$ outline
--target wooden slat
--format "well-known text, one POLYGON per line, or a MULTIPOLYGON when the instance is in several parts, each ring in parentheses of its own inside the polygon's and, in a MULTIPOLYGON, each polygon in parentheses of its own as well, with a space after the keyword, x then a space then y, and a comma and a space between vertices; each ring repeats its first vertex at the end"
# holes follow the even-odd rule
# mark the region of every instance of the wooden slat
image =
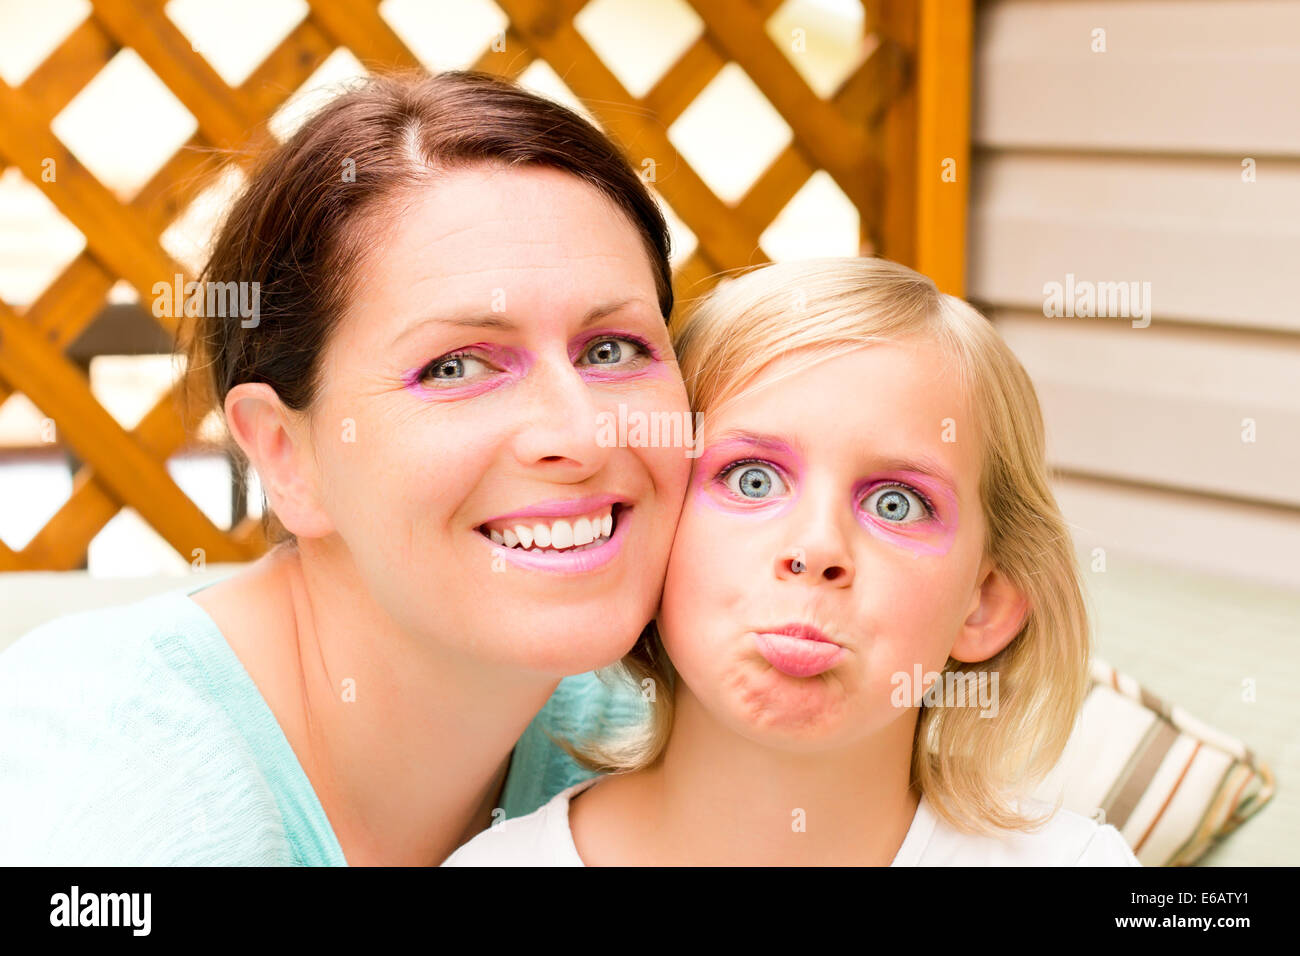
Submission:
POLYGON ((499 53, 489 46, 471 68, 478 71, 489 72, 514 81, 535 61, 535 56, 517 32, 507 26, 505 37, 505 49, 499 53))
POLYGON ((1218 497, 1260 501, 1300 509, 1300 339, 1226 332, 1212 333, 1158 325, 1142 330, 1104 320, 1044 318, 1038 314, 994 312, 994 322, 1033 378, 1044 412, 1051 464, 1075 474, 1089 474, 1218 497), (1243 421, 1254 422, 1254 441, 1243 441, 1243 421))
POLYGON ((67 360, 43 344, 34 329, 6 307, 0 305, 0 374, 58 422, 62 435, 81 457, 95 465, 100 479, 121 503, 133 506, 155 530, 183 555, 196 547, 204 548, 210 560, 241 560, 247 556, 223 534, 173 482, 163 466, 136 443, 92 396, 88 384, 67 360))
POLYGON ((791 127, 800 148, 808 152, 810 162, 829 171, 846 194, 861 207, 871 202, 863 187, 867 179, 879 176, 864 130, 845 119, 834 106, 816 96, 788 60, 775 46, 766 32, 761 14, 747 5, 726 3, 722 0, 690 0, 705 21, 709 34, 717 40, 726 56, 739 64, 791 127))
MULTIPOLYGON (((69 498, 22 550, 20 557, 32 566, 48 569, 65 570, 79 567, 84 563, 89 543, 120 509, 122 503, 98 482, 96 469, 90 464, 83 466, 74 477, 74 486, 69 498)), ((179 385, 157 402, 131 432, 132 439, 157 460, 165 460, 182 447, 187 437, 177 409, 180 392, 179 385)))
POLYGON ((415 68, 420 66, 419 60, 379 14, 377 4, 352 0, 309 0, 312 17, 323 30, 340 44, 348 47, 367 68, 415 68))
POLYGON ((268 117, 300 87, 334 50, 335 43, 310 16, 299 22, 239 87, 239 93, 250 109, 262 117, 268 117))
POLYGON ((160 5, 122 0, 93 0, 95 16, 115 40, 134 49, 146 64, 193 115, 207 140, 218 146, 236 145, 242 143, 261 118, 246 106, 165 14, 160 5))
POLYGON ((752 231, 761 234, 781 211, 815 171, 807 162, 801 151, 793 143, 788 145, 750 188, 737 206, 737 210, 752 231))
POLYGON ((1181 4, 1092 2, 1044 3, 991 0, 980 4, 974 137, 976 145, 1017 148, 1216 155, 1228 158, 1300 155, 1300 19, 1300 4, 1207 0, 1181 4), (1106 31, 1107 52, 1092 52, 1092 32, 1100 27, 1106 31))
POLYGON ((80 23, 21 85, 20 89, 36 107, 51 117, 58 114, 98 73, 121 48, 91 16, 80 23))
MULTIPOLYGON (((916 161, 917 112, 918 104, 916 86, 913 82, 901 90, 881 116, 878 132, 879 146, 883 159, 884 179, 878 201, 867 208, 872 211, 862 217, 864 238, 880 255, 913 267, 916 261, 916 198, 917 190, 916 161)), ((894 44, 907 60, 913 60, 918 42, 918 8, 913 0, 864 0, 868 27, 880 35, 881 41, 894 44)))
POLYGON ((25 562, 11 549, 2 541, 0 541, 0 572, 28 570, 29 569, 25 562))
POLYGON ((917 178, 917 270, 931 277, 943 292, 963 297, 965 289, 965 257, 966 213, 970 179, 969 152, 971 51, 973 24, 972 0, 922 0, 918 53, 917 178), (952 177, 944 175, 944 163, 953 163, 952 177))
POLYGON ((219 164, 221 152, 208 145, 199 135, 192 137, 163 164, 133 198, 130 205, 157 234, 165 231, 184 211, 201 190, 211 182, 212 176, 219 164))
POLYGON ((716 50, 707 35, 701 35, 664 74, 642 100, 643 104, 652 110, 665 127, 671 126, 709 84, 725 65, 726 61, 716 50))
MULTIPOLYGON (((833 96, 832 101, 843 116, 851 122, 869 127, 877 123, 892 101, 902 93, 911 78, 907 57, 897 43, 886 37, 876 37, 877 41, 859 65, 845 80, 833 96)), ((969 84, 969 73, 965 79, 969 84)))
POLYGON ((1293 307, 1295 264, 1300 261, 1300 218, 1279 213, 1300 208, 1300 161, 1274 161, 1255 183, 1242 182, 1237 159, 1015 154, 978 152, 971 204, 969 294, 994 305, 1041 310, 1046 282, 1065 283, 1067 274, 1092 282, 1149 281, 1154 322, 1200 323, 1300 332, 1300 312, 1293 307))
POLYGON ((107 294, 114 282, 114 277, 103 269, 93 257, 82 255, 73 261, 40 296, 27 311, 25 318, 40 331, 48 343, 61 351, 81 334, 93 321, 103 306, 107 294))
POLYGON ((82 232, 88 246, 107 269, 131 282, 144 298, 150 298, 153 284, 184 270, 164 253, 138 216, 117 200, 62 144, 43 123, 39 114, 19 92, 0 82, 0 113, 6 120, 0 124, 0 150, 33 184, 38 186, 65 217, 82 232), (57 182, 42 181, 42 159, 47 157, 56 159, 57 182))
POLYGON ((1090 555, 1092 548, 1115 549, 1161 565, 1199 570, 1217 576, 1228 576, 1300 590, 1300 564, 1293 559, 1300 550, 1300 515, 1296 511, 1202 497, 1089 478, 1062 476, 1053 482, 1053 491, 1070 525, 1072 536, 1081 552, 1090 555))
POLYGON ((556 20, 541 0, 504 0, 499 4, 511 18, 523 39, 550 61, 571 64, 567 82, 576 94, 588 102, 602 124, 636 165, 642 156, 654 157, 662 174, 655 185, 679 214, 683 216, 712 260, 727 268, 750 263, 758 237, 744 228, 733 213, 707 186, 674 149, 663 126, 633 111, 603 109, 600 104, 626 102, 629 96, 569 21, 556 20))

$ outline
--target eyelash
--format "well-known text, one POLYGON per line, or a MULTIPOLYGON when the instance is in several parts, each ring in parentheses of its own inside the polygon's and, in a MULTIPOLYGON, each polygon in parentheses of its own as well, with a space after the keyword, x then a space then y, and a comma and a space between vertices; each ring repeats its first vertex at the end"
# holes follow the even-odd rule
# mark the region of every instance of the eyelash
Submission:
MULTIPOLYGON (((416 381, 421 383, 428 380, 433 370, 447 362, 458 359, 472 358, 490 364, 484 356, 477 354, 472 350, 458 350, 438 357, 432 360, 417 373, 416 381)), ((657 354, 647 341, 631 335, 621 335, 617 336, 599 336, 591 339, 582 346, 583 356, 595 345, 605 341, 623 341, 636 345, 642 357, 657 358, 657 354)))
POLYGON ((871 488, 864 497, 863 501, 882 488, 891 488, 895 487, 904 489, 915 495, 921 502, 926 510, 926 517, 931 520, 937 516, 937 512, 928 496, 916 488, 905 482, 895 480, 883 482, 871 488))
MULTIPOLYGON (((894 480, 883 482, 874 486, 863 496, 863 500, 882 488, 898 487, 907 490, 913 494, 921 501, 927 512, 927 518, 935 518, 937 513, 929 497, 918 489, 905 482, 894 480)), ((781 469, 771 462, 761 459, 749 458, 731 462, 718 473, 715 479, 725 485, 727 478, 736 470, 745 465, 753 464, 768 467, 781 474, 783 482, 785 477, 781 469)))
POLYGON ((472 351, 465 351, 463 350, 445 354, 431 361, 419 371, 416 377, 417 382, 423 382, 427 380, 431 374, 433 370, 445 363, 451 361, 458 359, 471 358, 478 358, 482 360, 480 356, 475 355, 472 351))

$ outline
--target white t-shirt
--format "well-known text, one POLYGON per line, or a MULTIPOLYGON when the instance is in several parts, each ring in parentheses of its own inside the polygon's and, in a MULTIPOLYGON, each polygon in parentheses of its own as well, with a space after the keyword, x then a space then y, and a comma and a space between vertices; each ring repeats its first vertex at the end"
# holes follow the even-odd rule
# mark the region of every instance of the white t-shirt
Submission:
MULTIPOLYGON (((957 830, 937 816, 922 794, 912 824, 890 866, 1141 866, 1124 839, 1112 825, 1101 825, 1084 816, 1065 809, 1058 810, 1047 823, 1035 832, 1010 831, 998 836, 971 835, 957 830)), ((479 834, 455 852, 441 865, 446 866, 585 866, 575 847, 569 823, 569 799, 599 781, 598 777, 567 788, 531 814, 502 821, 479 834)), ((1049 806, 1036 801, 1024 801, 1022 809, 1038 813, 1049 806)))

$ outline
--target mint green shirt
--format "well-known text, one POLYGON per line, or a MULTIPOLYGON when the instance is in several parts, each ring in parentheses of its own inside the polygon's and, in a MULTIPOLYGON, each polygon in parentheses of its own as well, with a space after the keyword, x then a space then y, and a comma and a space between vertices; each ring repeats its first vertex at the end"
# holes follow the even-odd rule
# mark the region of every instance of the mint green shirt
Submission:
MULTIPOLYGON (((0 865, 347 865, 342 850, 311 784, 266 702, 211 618, 180 589, 129 605, 71 615, 35 628, 0 654, 0 865)), ((565 679, 522 736, 513 753, 503 799, 507 818, 529 813, 572 784, 592 777, 548 738, 547 732, 577 738, 639 715, 636 696, 587 674, 565 679)))

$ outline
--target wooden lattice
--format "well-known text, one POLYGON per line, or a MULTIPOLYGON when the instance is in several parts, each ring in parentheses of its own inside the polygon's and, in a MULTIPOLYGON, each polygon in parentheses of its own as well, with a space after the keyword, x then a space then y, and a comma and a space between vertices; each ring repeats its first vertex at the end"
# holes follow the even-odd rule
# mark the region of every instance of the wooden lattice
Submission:
MULTIPOLYGON (((163 397, 132 430, 126 430, 94 399, 85 376, 62 352, 97 316, 113 283, 124 278, 149 302, 155 281, 188 271, 165 252, 158 238, 203 187, 211 150, 238 150, 267 136, 267 120, 337 47, 346 46, 370 70, 421 64, 379 12, 377 0, 311 0, 309 14, 240 86, 228 86, 163 11, 163 0, 94 0, 93 11, 17 90, 0 82, 0 162, 15 165, 85 237, 85 249, 22 315, 0 302, 0 402, 20 390, 57 423, 60 435, 82 460, 70 498, 28 544, 17 553, 0 542, 0 570, 79 567, 91 540, 122 507, 131 506, 183 557, 200 547, 209 561, 245 560, 265 549, 259 521, 247 518, 227 533, 214 525, 171 479, 164 463, 190 440, 175 390, 163 397), (51 121, 123 46, 132 48, 197 120, 197 130, 129 203, 122 203, 68 151, 50 129, 51 121), (57 185, 42 181, 42 160, 57 160, 57 185)), ((951 291, 959 291, 964 224, 964 168, 958 189, 937 189, 939 157, 956 156, 964 167, 969 87, 970 0, 866 0, 867 22, 876 42, 871 52, 828 101, 813 92, 763 29, 781 0, 690 0, 706 29, 642 98, 631 96, 573 25, 583 0, 495 0, 510 19, 504 52, 486 51, 474 68, 516 78, 538 57, 550 62, 635 163, 647 155, 672 172, 654 186, 699 239, 697 247, 675 276, 679 298, 702 293, 715 273, 764 261, 758 238, 813 173, 824 168, 859 210, 863 247, 927 270, 951 291), (741 66, 793 130, 793 138, 739 202, 731 206, 717 197, 670 143, 667 129, 730 60, 741 66)))

